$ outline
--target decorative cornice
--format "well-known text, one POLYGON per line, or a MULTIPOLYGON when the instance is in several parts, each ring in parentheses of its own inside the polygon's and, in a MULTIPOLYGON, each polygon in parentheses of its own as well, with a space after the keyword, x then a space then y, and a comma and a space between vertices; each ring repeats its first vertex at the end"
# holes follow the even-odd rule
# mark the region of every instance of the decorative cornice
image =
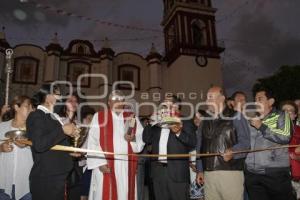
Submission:
POLYGON ((102 55, 106 55, 112 57, 116 54, 115 53, 111 48, 102 48, 99 52, 100 57, 102 55))
POLYGON ((76 39, 77 40, 72 40, 69 44, 67 49, 63 52, 63 55, 69 55, 74 56, 72 55, 83 56, 94 57, 98 57, 98 55, 94 49, 94 48, 93 44, 89 41, 88 40, 84 40, 76 39), (79 43, 82 43, 88 46, 90 51, 90 54, 84 54, 72 53, 72 47, 77 44, 79 43))
POLYGON ((45 51, 45 49, 44 49, 40 46, 34 44, 22 43, 23 44, 19 44, 13 47, 13 49, 15 49, 19 47, 31 46, 34 47, 41 49, 43 51, 45 51))
POLYGON ((63 53, 63 46, 62 48, 59 44, 55 43, 50 43, 47 47, 46 45, 46 50, 47 52, 52 51, 57 51, 61 53, 62 51, 63 53))
POLYGON ((115 57, 117 57, 125 54, 138 56, 139 57, 143 60, 145 60, 145 58, 141 55, 137 53, 131 52, 121 52, 115 55, 115 57))
POLYGON ((146 58, 146 59, 148 62, 153 59, 156 59, 161 60, 162 59, 162 55, 161 55, 158 53, 153 53, 149 54, 146 58))
POLYGON ((162 62, 155 60, 157 61, 152 61, 148 62, 147 66, 148 65, 149 66, 155 64, 156 64, 160 65, 161 63, 162 62))

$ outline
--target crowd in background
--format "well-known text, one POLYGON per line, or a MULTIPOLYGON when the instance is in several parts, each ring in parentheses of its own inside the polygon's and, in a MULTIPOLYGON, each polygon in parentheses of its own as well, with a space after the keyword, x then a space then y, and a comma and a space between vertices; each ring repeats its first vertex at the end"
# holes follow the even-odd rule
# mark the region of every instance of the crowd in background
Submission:
MULTIPOLYGON (((151 158, 138 156, 135 177, 136 195, 128 195, 128 199, 158 199, 179 199, 236 200, 300 199, 300 147, 275 149, 267 151, 235 154, 236 151, 251 150, 273 147, 277 145, 300 145, 300 99, 287 100, 282 102, 276 102, 271 90, 263 88, 254 92, 254 102, 259 103, 265 109, 254 111, 250 117, 242 114, 250 98, 242 91, 237 91, 228 98, 222 88, 214 86, 208 90, 206 101, 217 106, 208 106, 194 113, 193 119, 181 121, 175 125, 164 127, 160 126, 155 115, 136 118, 136 123, 133 129, 136 133, 129 134, 122 138, 130 151, 143 154, 170 154, 221 153, 217 156, 181 158, 157 157, 151 158), (235 118, 227 121, 223 116, 235 118), (213 115, 213 119, 205 119, 213 115)), ((68 96, 59 107, 55 104, 62 98, 59 88, 50 92, 50 86, 45 83, 33 98, 21 95, 14 97, 10 104, 1 107, 0 140, 0 200, 31 200, 64 199, 77 200, 98 199, 97 188, 100 184, 103 200, 106 192, 102 184, 114 184, 118 190, 109 192, 113 199, 120 199, 123 191, 117 180, 128 180, 118 177, 117 161, 104 163, 96 161, 89 154, 57 152, 51 151, 51 147, 58 144, 70 146, 74 137, 82 130, 77 128, 82 125, 89 126, 92 122, 98 126, 100 114, 90 107, 86 107, 81 110, 80 117, 77 111, 82 100, 75 93, 68 96), (5 141, 5 133, 13 130, 27 130, 29 139, 34 143, 31 147, 16 141, 5 141), (114 174, 115 182, 105 182, 106 174, 114 174), (99 177, 103 179, 103 183, 95 183, 99 177), (96 176, 100 172, 104 176, 96 176), (92 192, 94 197, 89 196, 92 192)), ((109 106, 112 111, 112 126, 116 132, 115 117, 121 117, 114 107, 125 99, 120 91, 109 97, 109 106)), ((99 124, 99 129, 89 131, 88 138, 81 147, 88 148, 103 149, 99 135, 96 141, 96 146, 90 142, 100 132, 104 130, 99 124)), ((174 96, 168 96, 162 102, 171 108, 179 119, 181 115, 180 99, 174 96)), ((131 187, 125 184, 126 195, 130 193, 131 187)), ((131 177, 130 173, 126 171, 121 176, 131 177)), ((115 143, 120 141, 112 138, 115 143)), ((108 161, 109 157, 103 156, 108 161)))

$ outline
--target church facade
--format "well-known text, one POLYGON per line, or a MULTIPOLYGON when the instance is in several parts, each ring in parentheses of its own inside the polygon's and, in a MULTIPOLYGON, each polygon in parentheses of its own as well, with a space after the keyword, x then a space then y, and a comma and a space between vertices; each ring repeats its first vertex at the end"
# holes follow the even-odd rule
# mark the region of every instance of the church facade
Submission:
POLYGON ((164 94, 169 93, 177 94, 182 99, 184 112, 189 112, 189 105, 193 105, 205 99, 205 94, 208 88, 213 85, 222 85, 222 72, 220 55, 225 49, 218 44, 216 33, 215 16, 216 9, 212 7, 211 0, 164 0, 164 15, 162 24, 165 41, 165 55, 160 55, 153 44, 146 57, 132 52, 123 52, 117 53, 110 47, 108 38, 100 50, 96 50, 90 41, 80 39, 71 41, 67 47, 63 48, 55 36, 50 44, 44 48, 33 44, 21 44, 11 47, 4 34, 0 34, 0 65, 3 66, 0 73, 1 83, 1 96, 4 97, 5 74, 5 49, 10 48, 14 50, 12 63, 13 69, 10 85, 10 96, 25 94, 30 96, 39 89, 42 83, 56 81, 62 85, 63 91, 67 93, 71 87, 85 97, 92 106, 96 107, 99 102, 103 103, 107 102, 107 95, 113 88, 122 89, 126 95, 133 94, 133 98, 138 102, 145 103, 139 114, 143 116, 149 115, 152 111, 146 102, 159 102, 164 98, 164 94))

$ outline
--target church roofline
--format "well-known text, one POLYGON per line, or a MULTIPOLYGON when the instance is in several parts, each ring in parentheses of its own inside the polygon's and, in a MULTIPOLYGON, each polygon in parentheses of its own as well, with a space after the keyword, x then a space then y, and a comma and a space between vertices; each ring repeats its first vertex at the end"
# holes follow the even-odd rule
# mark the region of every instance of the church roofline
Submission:
MULTIPOLYGON (((52 50, 57 50, 58 48, 62 48, 62 50, 60 56, 62 57, 74 57, 78 58, 83 57, 98 58, 102 55, 103 51, 108 51, 105 53, 111 53, 112 57, 117 58, 118 56, 125 55, 125 54, 134 56, 138 57, 143 60, 151 59, 154 57, 158 57, 161 59, 164 57, 158 53, 153 53, 146 56, 144 56, 138 53, 134 52, 125 51, 117 53, 110 48, 103 48, 97 52, 95 51, 94 46, 90 41, 86 40, 75 39, 75 40, 70 41, 68 45, 65 49, 59 44, 51 43, 44 48, 38 45, 28 43, 24 43, 18 44, 13 47, 9 46, 7 46, 7 48, 11 48, 16 49, 16 48, 29 46, 30 47, 35 47, 43 51, 44 52, 48 52, 52 50), (73 44, 74 45, 78 43, 83 43, 87 45, 91 50, 91 54, 84 54, 80 55, 76 53, 71 52, 73 44)), ((4 40, 0 40, 0 46, 2 41, 4 40)), ((54 55, 55 55, 59 56, 59 55, 54 53, 54 55)), ((67 58, 62 58, 65 59, 67 58)))
POLYGON ((62 52, 63 51, 63 47, 59 44, 51 43, 47 46, 46 45, 46 50, 47 52, 52 51, 57 51, 62 52))
POLYGON ((34 44, 26 43, 20 43, 22 44, 18 44, 13 47, 13 49, 24 46, 30 46, 38 48, 42 50, 43 51, 44 51, 46 50, 42 47, 34 44))
POLYGON ((147 56, 146 59, 147 61, 151 61, 149 60, 156 58, 160 60, 164 57, 163 56, 156 52, 157 53, 152 53, 147 56))
POLYGON ((129 52, 125 51, 126 52, 121 52, 116 54, 115 57, 117 57, 123 54, 129 54, 137 56, 144 60, 146 59, 141 55, 137 53, 133 52, 129 52))
POLYGON ((101 55, 105 55, 114 56, 115 54, 115 52, 110 48, 102 48, 99 52, 100 57, 101 55))
POLYGON ((96 56, 98 55, 95 50, 94 47, 94 45, 88 40, 75 39, 71 41, 70 41, 67 48, 64 50, 64 54, 71 55, 72 55, 71 51, 73 46, 74 45, 78 43, 82 43, 86 45, 90 48, 91 54, 91 56, 96 56))

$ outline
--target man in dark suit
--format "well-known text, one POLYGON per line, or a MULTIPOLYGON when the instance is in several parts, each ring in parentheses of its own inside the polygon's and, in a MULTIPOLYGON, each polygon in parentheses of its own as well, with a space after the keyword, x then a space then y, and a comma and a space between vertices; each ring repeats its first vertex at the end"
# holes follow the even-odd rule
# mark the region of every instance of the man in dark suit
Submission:
MULTIPOLYGON (((153 181, 154 191, 156 200, 184 200, 188 199, 189 184, 190 180, 189 167, 189 158, 174 158, 160 157, 151 159, 151 173, 153 181)), ((152 145, 152 154, 188 154, 196 145, 196 134, 193 128, 193 125, 191 121, 181 121, 174 125, 164 128, 157 125, 148 125, 144 130, 143 135, 143 139, 146 144, 152 145)), ((172 108, 178 108, 175 110, 179 115, 180 108, 179 104, 180 100, 174 96, 166 99, 171 104, 172 108)))
POLYGON ((32 200, 65 200, 65 185, 67 177, 72 169, 72 158, 67 152, 55 151, 49 150, 56 145, 62 145, 67 146, 69 145, 68 136, 74 137, 79 131, 73 123, 63 125, 63 124, 58 115, 53 112, 56 101, 60 96, 60 90, 54 86, 51 90, 51 84, 44 84, 37 94, 34 95, 33 99, 37 106, 37 109, 28 116, 26 123, 28 138, 33 142, 31 147, 34 163, 30 175, 30 189, 32 196, 32 200))

